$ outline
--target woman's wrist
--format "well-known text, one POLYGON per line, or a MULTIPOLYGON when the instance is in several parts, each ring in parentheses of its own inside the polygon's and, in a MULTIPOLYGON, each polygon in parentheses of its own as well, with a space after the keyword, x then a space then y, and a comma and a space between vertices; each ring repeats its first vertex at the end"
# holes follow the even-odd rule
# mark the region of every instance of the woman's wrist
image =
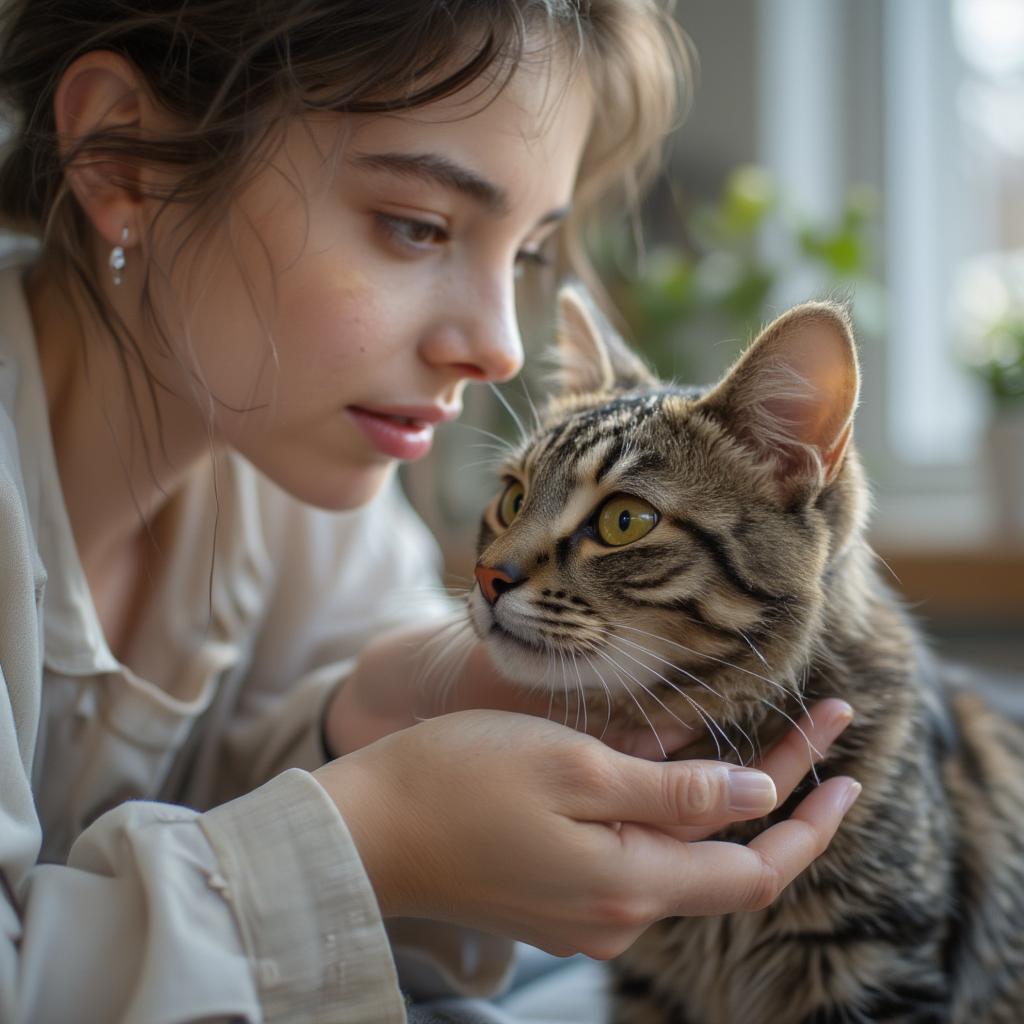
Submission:
POLYGON ((401 916, 413 909, 408 894, 412 873, 409 865, 401 863, 403 847, 402 836, 407 829, 408 812, 401 807, 401 788, 393 783, 388 763, 397 756, 395 751, 371 751, 360 749, 329 762, 311 774, 325 791, 343 819, 371 884, 382 916, 401 916))
POLYGON ((351 678, 351 671, 333 686, 322 706, 319 718, 319 726, 321 746, 323 751, 325 763, 329 762, 343 755, 344 750, 339 747, 338 742, 341 738, 334 718, 337 714, 336 705, 340 694, 351 678))
POLYGON ((360 749, 385 736, 416 723, 415 688, 409 681, 415 675, 422 643, 418 633, 402 633, 383 634, 370 643, 359 656, 348 675, 338 683, 327 702, 322 719, 323 745, 328 756, 340 757, 360 749))
POLYGON ((344 756, 379 738, 372 729, 367 729, 366 715, 356 697, 359 667, 357 662, 345 677, 340 680, 333 689, 325 705, 321 720, 321 731, 323 747, 328 761, 344 756))

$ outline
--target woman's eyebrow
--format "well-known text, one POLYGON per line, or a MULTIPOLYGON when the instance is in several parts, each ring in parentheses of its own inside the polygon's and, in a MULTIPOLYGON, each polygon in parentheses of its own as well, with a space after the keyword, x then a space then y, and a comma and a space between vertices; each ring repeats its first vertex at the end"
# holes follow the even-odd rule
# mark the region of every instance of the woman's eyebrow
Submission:
MULTIPOLYGON (((356 165, 431 182, 464 194, 497 215, 502 216, 510 212, 511 204, 507 191, 471 169, 443 155, 430 153, 383 152, 379 153, 355 153, 352 158, 356 165)), ((549 212, 541 219, 540 225, 562 219, 569 213, 566 206, 549 212)))
POLYGON ((468 196, 498 215, 505 215, 511 209, 508 193, 502 188, 471 169, 440 154, 383 152, 355 154, 354 161, 362 166, 429 181, 459 192, 468 196))

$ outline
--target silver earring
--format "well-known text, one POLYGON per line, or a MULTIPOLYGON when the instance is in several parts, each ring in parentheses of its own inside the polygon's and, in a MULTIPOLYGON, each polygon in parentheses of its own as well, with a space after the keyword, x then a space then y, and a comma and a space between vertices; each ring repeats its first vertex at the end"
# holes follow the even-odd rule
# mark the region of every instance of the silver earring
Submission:
POLYGON ((113 274, 113 282, 115 286, 121 285, 122 281, 121 271, 126 267, 126 260, 124 246, 128 242, 129 232, 127 227, 123 227, 121 235, 121 243, 113 247, 110 253, 108 262, 113 274))

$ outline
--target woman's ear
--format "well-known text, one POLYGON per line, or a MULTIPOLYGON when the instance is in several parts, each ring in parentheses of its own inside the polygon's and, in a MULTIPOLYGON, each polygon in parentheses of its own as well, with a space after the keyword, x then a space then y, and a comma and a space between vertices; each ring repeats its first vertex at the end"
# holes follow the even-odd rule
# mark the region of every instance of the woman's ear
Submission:
POLYGON ((139 168, 127 160, 91 153, 84 143, 95 133, 113 131, 138 136, 146 115, 152 111, 139 74, 132 64, 122 56, 108 51, 90 51, 74 61, 64 73, 54 97, 54 113, 60 156, 67 164, 64 177, 80 206, 100 236, 110 245, 123 244, 123 230, 128 227, 135 242, 138 238, 137 221, 140 206, 139 168))
POLYGON ((656 384, 657 379, 602 315, 583 286, 577 283, 569 283, 560 288, 558 296, 557 361, 558 366, 557 377, 564 393, 574 394, 611 392, 656 384))
POLYGON ((781 316, 761 332, 722 382, 699 403, 701 408, 720 422, 741 441, 764 459, 784 492, 793 493, 809 485, 821 487, 837 476, 852 435, 853 419, 859 392, 859 369, 848 313, 843 306, 825 302, 800 305, 781 316))

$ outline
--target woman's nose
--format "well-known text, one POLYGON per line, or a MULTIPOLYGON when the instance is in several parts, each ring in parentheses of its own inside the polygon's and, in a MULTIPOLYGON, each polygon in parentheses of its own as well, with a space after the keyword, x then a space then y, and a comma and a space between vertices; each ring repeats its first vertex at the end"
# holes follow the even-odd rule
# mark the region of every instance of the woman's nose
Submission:
POLYGON ((467 290, 446 309, 442 310, 440 318, 426 336, 421 349, 423 356, 432 366, 456 369, 460 376, 475 380, 503 381, 515 376, 523 364, 523 350, 518 325, 513 291, 502 289, 502 293, 487 298, 467 290))

